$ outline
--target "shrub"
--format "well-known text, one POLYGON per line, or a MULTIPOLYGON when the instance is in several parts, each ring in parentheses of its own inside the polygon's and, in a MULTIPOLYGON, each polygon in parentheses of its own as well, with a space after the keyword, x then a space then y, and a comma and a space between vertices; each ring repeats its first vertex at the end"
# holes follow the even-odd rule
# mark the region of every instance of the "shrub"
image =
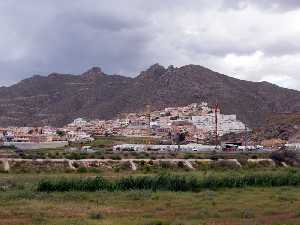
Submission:
POLYGON ((94 212, 90 213, 90 218, 95 220, 99 220, 104 218, 103 214, 100 212, 94 212))
POLYGON ((163 161, 159 161, 160 167, 165 169, 172 168, 173 167, 171 163, 172 162, 163 161))
POLYGON ((151 171, 151 167, 149 165, 145 165, 143 168, 143 170, 146 174, 147 173, 151 171))
POLYGON ((191 153, 185 153, 184 155, 184 159, 193 159, 197 157, 195 157, 196 155, 192 153, 191 153))
POLYGON ((78 162, 74 161, 72 164, 75 168, 79 168, 80 166, 78 162))
POLYGON ((142 190, 143 191, 132 191, 128 193, 127 197, 132 200, 137 200, 150 199, 151 197, 151 192, 142 190))
POLYGON ((185 168, 185 166, 183 162, 181 161, 178 162, 178 167, 181 168, 185 168))
POLYGON ((153 222, 149 222, 142 225, 170 225, 170 223, 161 221, 151 221, 153 222))
POLYGON ((130 162, 126 162, 128 161, 124 162, 121 162, 118 166, 119 169, 122 170, 131 170, 131 166, 130 162))
POLYGON ((241 211, 240 217, 244 219, 250 219, 255 217, 255 212, 254 214, 253 210, 249 209, 245 209, 241 211))
POLYGON ((212 163, 210 162, 196 161, 195 164, 196 168, 200 170, 205 170, 205 171, 210 169, 212 167, 212 163))
POLYGON ((121 160, 121 157, 118 155, 113 155, 109 157, 111 158, 109 159, 116 160, 121 160))
POLYGON ((79 167, 77 171, 80 173, 87 173, 88 171, 89 170, 85 167, 79 167))
POLYGON ((253 155, 252 157, 251 155, 251 159, 258 159, 258 156, 257 155, 253 155))
POLYGON ((218 156, 214 155, 213 155, 209 157, 211 160, 217 161, 219 158, 218 156))
POLYGON ((236 169, 240 167, 236 164, 236 162, 229 161, 223 160, 217 160, 219 161, 214 161, 212 164, 212 166, 216 169, 223 169, 221 170, 228 169, 236 169))
POLYGON ((88 172, 93 173, 102 173, 103 172, 100 168, 96 168, 93 167, 89 168, 88 167, 88 172))

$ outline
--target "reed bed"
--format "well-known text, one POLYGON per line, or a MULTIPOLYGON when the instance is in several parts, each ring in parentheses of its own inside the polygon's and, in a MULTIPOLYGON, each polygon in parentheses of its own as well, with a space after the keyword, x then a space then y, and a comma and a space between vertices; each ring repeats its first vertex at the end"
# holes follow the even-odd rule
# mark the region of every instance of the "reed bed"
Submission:
POLYGON ((43 179, 38 183, 37 190, 41 192, 52 192, 81 191, 85 192, 104 191, 116 191, 139 190, 148 190, 157 191, 161 190, 166 191, 198 191, 202 189, 233 188, 241 188, 251 186, 264 187, 287 186, 296 186, 300 184, 300 172, 290 172, 292 171, 278 172, 264 172, 238 175, 234 174, 216 175, 204 176, 202 177, 174 175, 169 174, 148 176, 131 176, 119 179, 120 180, 110 181, 99 176, 94 178, 60 179, 43 179))

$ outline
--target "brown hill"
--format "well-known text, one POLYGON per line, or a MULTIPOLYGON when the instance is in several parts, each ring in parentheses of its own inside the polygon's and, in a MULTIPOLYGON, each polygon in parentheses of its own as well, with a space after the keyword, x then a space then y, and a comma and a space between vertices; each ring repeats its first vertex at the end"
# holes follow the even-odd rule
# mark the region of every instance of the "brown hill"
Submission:
POLYGON ((288 142, 293 143, 300 143, 300 113, 276 113, 268 116, 262 126, 255 128, 250 132, 246 133, 233 133, 227 134, 221 137, 221 141, 234 142, 244 142, 246 137, 249 144, 254 144, 272 143, 274 146, 274 143, 284 143, 288 142))
POLYGON ((300 92, 293 90, 282 88, 266 82, 253 82, 240 80, 226 76, 197 65, 189 65, 178 68, 171 67, 165 68, 155 64, 135 78, 131 78, 115 75, 106 75, 97 67, 91 69, 81 75, 67 75, 54 73, 45 77, 37 75, 24 80, 13 86, 0 88, 0 126, 19 125, 17 126, 31 125, 35 126, 49 124, 57 126, 61 126, 77 117, 106 119, 115 117, 119 113, 140 111, 144 110, 146 105, 150 104, 153 109, 160 109, 167 106, 176 106, 205 101, 210 104, 219 103, 223 112, 237 114, 240 119, 253 127, 260 125, 270 113, 285 112, 295 112, 300 111, 300 92))
POLYGON ((265 127, 260 127, 259 129, 255 130, 256 136, 259 139, 273 139, 278 138, 282 140, 294 142, 299 142, 300 122, 300 113, 283 113, 279 114, 276 114, 269 117, 268 117, 264 126, 265 127))

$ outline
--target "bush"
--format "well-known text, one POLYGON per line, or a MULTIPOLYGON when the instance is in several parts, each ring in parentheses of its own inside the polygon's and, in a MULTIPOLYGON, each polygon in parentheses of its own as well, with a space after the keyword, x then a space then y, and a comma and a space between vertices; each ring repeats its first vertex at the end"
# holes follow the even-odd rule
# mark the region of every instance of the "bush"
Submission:
POLYGON ((87 173, 88 171, 89 170, 85 167, 79 167, 77 171, 80 173, 87 173))
POLYGON ((192 153, 185 153, 184 155, 184 159, 192 159, 196 158, 196 155, 192 153))
POLYGON ((213 155, 209 157, 211 160, 217 161, 219 158, 218 156, 214 155, 213 155))
POLYGON ((159 161, 160 167, 164 169, 166 169, 173 168, 173 167, 171 162, 163 161, 159 161))
POLYGON ((112 155, 111 157, 110 155, 110 159, 115 160, 121 160, 122 158, 118 155, 112 155))
POLYGON ((196 161, 195 163, 195 167, 200 170, 204 170, 206 171, 212 168, 212 163, 208 162, 206 162, 196 161))
POLYGON ((100 168, 96 168, 93 167, 89 168, 88 167, 88 172, 93 173, 102 173, 103 172, 100 168))
POLYGON ((150 199, 151 197, 151 192, 142 190, 143 191, 138 190, 140 191, 132 191, 128 193, 127 197, 131 200, 143 200, 150 199))
POLYGON ((249 209, 245 209, 241 211, 241 216, 240 214, 241 218, 246 219, 251 219, 255 217, 255 212, 254 214, 253 210, 249 209))
POLYGON ((117 167, 114 167, 114 171, 117 172, 129 170, 131 170, 131 164, 128 162, 122 162, 119 164, 115 166, 117 167))
POLYGON ((252 157, 251 155, 251 159, 258 159, 258 156, 257 155, 253 155, 252 157))
POLYGON ((103 214, 100 212, 94 212, 90 213, 90 218, 95 220, 99 220, 104 218, 103 214))
POLYGON ((183 162, 181 161, 178 162, 178 167, 181 168, 185 168, 185 166, 183 162))
POLYGON ((223 160, 217 160, 219 161, 214 161, 212 165, 212 167, 214 167, 216 169, 222 169, 220 170, 229 169, 236 169, 240 167, 236 164, 236 162, 229 161, 223 160))
POLYGON ((161 221, 151 221, 153 222, 149 222, 142 225, 170 225, 170 223, 161 221))

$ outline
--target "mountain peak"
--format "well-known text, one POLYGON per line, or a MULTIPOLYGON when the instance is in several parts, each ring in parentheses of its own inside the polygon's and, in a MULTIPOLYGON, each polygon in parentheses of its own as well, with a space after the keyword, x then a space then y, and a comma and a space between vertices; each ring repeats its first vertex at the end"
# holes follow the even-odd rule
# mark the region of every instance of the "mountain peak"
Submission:
POLYGON ((154 71, 161 70, 165 70, 164 66, 163 66, 158 63, 156 63, 152 65, 146 70, 149 71, 154 71))
POLYGON ((92 68, 82 74, 81 76, 89 80, 95 80, 100 77, 104 75, 106 75, 101 71, 103 70, 99 67, 92 67, 92 68))
POLYGON ((161 76, 162 75, 166 72, 166 68, 165 68, 161 65, 157 63, 149 67, 146 71, 142 71, 140 75, 139 74, 138 78, 147 79, 154 79, 161 76))
POLYGON ((102 69, 99 67, 92 67, 92 68, 82 74, 82 76, 101 75, 103 74, 102 69))
POLYGON ((213 71, 203 66, 199 65, 191 64, 187 64, 189 65, 185 65, 179 68, 182 68, 180 69, 190 70, 205 71, 210 71, 214 72, 213 71))

